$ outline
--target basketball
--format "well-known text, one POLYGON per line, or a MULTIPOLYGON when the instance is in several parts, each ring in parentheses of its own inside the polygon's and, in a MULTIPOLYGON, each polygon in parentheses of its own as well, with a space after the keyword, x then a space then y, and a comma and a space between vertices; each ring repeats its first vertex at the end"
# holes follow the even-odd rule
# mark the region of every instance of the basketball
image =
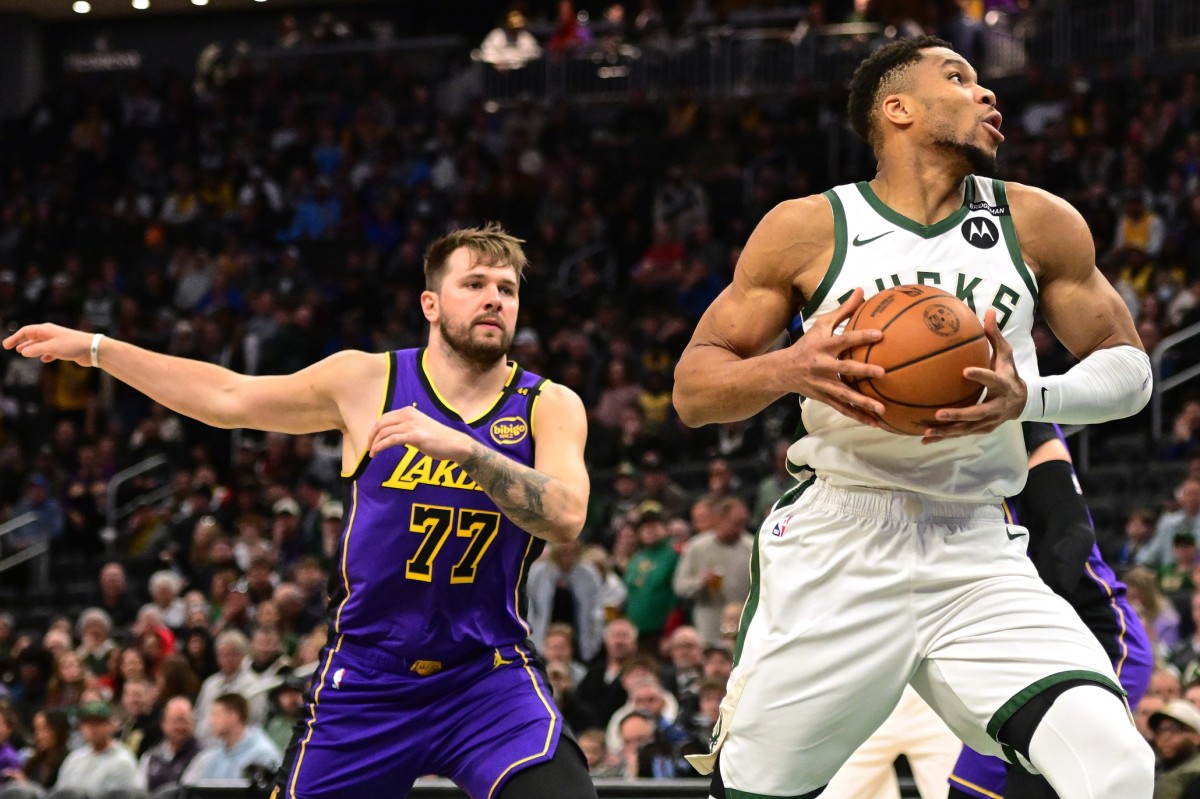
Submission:
POLYGON ((882 291, 862 304, 848 321, 845 331, 877 329, 884 333, 882 340, 847 350, 845 357, 882 367, 887 371, 883 377, 851 380, 850 384, 860 393, 880 401, 886 407, 882 417, 883 429, 899 434, 920 436, 933 422, 936 409, 966 407, 977 403, 983 391, 983 386, 962 376, 966 367, 989 367, 991 350, 980 320, 966 304, 942 289, 920 285, 904 285, 882 291))

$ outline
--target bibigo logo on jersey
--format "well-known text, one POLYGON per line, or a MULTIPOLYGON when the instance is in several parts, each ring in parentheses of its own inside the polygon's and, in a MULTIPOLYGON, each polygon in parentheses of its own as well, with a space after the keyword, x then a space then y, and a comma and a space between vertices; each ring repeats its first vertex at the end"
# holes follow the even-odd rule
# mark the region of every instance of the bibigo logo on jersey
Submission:
POLYGON ((528 423, 519 417, 504 417, 493 422, 490 427, 490 435, 495 442, 502 445, 510 445, 518 443, 524 439, 528 433, 528 423))

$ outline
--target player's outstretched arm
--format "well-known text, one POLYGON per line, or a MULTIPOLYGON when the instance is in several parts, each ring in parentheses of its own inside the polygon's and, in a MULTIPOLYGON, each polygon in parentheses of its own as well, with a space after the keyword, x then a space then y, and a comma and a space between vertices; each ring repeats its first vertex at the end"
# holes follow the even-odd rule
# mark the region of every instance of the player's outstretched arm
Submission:
POLYGON ((583 529, 590 488, 583 455, 587 431, 587 417, 582 401, 574 392, 560 385, 547 383, 537 400, 531 422, 535 444, 535 459, 533 467, 526 466, 427 416, 413 406, 386 413, 378 419, 369 435, 369 451, 372 457, 390 446, 410 445, 433 457, 458 463, 510 519, 532 535, 553 542, 575 540, 583 529))
MULTIPOLYGON (((210 363, 156 353, 107 336, 98 339, 97 364, 111 375, 172 410, 215 427, 228 429, 241 428, 296 434, 345 429, 337 392, 364 379, 372 369, 387 369, 381 357, 360 352, 341 352, 294 374, 283 376, 246 376, 210 363)), ((3 341, 3 346, 27 357, 37 357, 44 361, 69 360, 83 366, 91 366, 93 334, 50 324, 25 325, 3 341)))
POLYGON ((832 211, 824 197, 817 196, 781 203, 764 217, 749 239, 738 262, 732 282, 706 310, 676 368, 673 401, 682 421, 691 427, 747 419, 781 397, 794 392, 821 401, 867 425, 877 426, 875 415, 883 412, 881 405, 847 386, 840 377, 882 377, 882 368, 839 358, 842 352, 858 344, 878 340, 879 331, 862 331, 835 336, 835 330, 863 300, 861 290, 835 312, 824 316, 791 347, 767 352, 789 323, 800 302, 794 282, 805 271, 823 275, 833 253, 834 227, 832 211))
MULTIPOLYGON (((1009 196, 1022 253, 1037 275, 1040 306, 1054 334, 1081 361, 1063 375, 1043 377, 1031 374, 1016 376, 1023 382, 1025 401, 1020 408, 1006 408, 1004 418, 998 418, 990 400, 970 408, 937 410, 936 417, 942 424, 930 431, 935 439, 984 432, 1009 419, 1084 424, 1108 421, 1136 414, 1148 401, 1152 390, 1152 372, 1129 311, 1113 288, 1096 267, 1092 236, 1082 216, 1065 201, 1039 189, 1009 183, 1009 196)), ((1003 390, 1004 380, 988 370, 968 369, 965 375, 987 385, 991 397, 994 383, 1003 390)))

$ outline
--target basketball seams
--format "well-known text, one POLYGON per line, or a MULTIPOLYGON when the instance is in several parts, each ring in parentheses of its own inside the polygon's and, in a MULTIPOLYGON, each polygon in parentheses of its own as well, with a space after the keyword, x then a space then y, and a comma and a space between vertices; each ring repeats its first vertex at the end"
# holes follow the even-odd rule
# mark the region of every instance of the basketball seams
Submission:
POLYGON ((887 374, 890 374, 923 361, 946 353, 958 348, 986 338, 986 333, 981 333, 969 339, 962 340, 941 349, 929 352, 919 357, 891 366, 886 367, 887 374))

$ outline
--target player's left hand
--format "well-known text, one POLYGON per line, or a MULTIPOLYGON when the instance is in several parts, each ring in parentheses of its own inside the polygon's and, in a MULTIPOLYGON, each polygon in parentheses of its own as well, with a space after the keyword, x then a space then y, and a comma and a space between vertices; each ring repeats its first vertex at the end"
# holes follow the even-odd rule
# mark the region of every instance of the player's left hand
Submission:
POLYGON ((370 456, 374 457, 383 450, 398 445, 411 445, 425 454, 437 459, 459 462, 469 454, 471 439, 460 431, 454 430, 431 418, 414 407, 406 407, 383 414, 373 426, 368 438, 370 456))
POLYGON ((991 369, 970 367, 964 370, 964 377, 981 384, 986 388, 985 400, 971 407, 939 410, 934 414, 939 423, 925 430, 921 443, 928 444, 944 439, 991 432, 1004 422, 1018 418, 1026 404, 1027 386, 1018 375, 1012 348, 998 328, 995 310, 987 310, 984 320, 984 330, 992 348, 991 369))

